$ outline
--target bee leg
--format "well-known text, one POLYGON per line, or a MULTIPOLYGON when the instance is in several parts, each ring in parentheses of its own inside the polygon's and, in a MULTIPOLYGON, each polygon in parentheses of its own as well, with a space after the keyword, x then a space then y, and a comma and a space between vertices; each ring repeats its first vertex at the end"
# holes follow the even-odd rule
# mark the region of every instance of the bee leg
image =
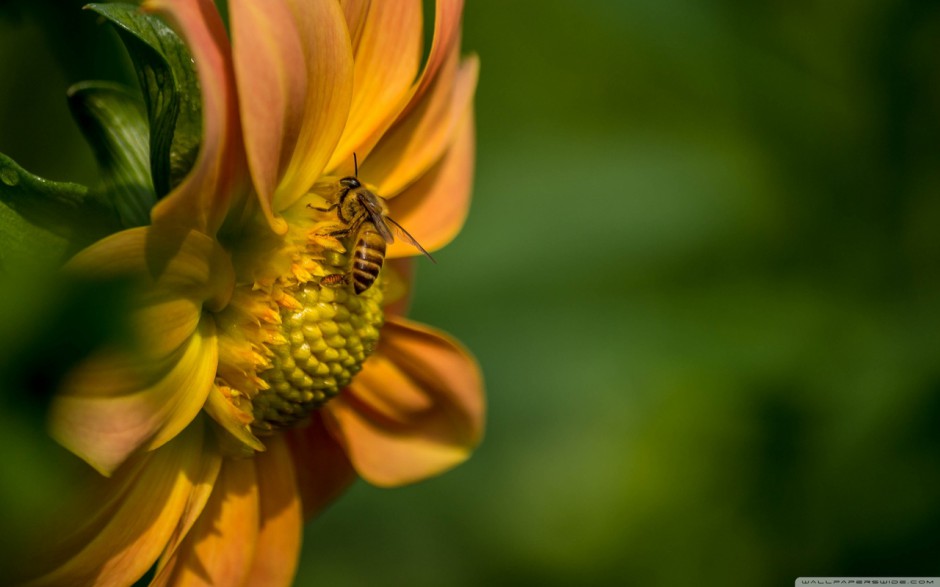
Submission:
POLYGON ((346 284, 348 280, 347 274, 331 274, 323 277, 320 281, 320 286, 333 287, 338 287, 342 286, 346 284))
POLYGON ((335 209, 339 208, 340 204, 334 204, 326 208, 317 207, 312 204, 308 202, 307 207, 315 210, 325 212, 329 212, 335 209))
POLYGON ((351 231, 347 228, 337 230, 329 231, 317 231, 317 235, 339 238, 344 238, 348 236, 351 231))

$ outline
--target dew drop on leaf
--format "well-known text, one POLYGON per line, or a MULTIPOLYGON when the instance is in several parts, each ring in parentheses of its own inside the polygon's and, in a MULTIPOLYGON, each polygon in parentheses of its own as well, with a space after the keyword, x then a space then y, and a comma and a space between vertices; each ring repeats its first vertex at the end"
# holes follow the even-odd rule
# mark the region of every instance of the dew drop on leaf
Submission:
POLYGON ((0 169, 0 181, 1 181, 8 186, 16 186, 19 182, 19 174, 15 170, 8 167, 3 167, 5 168, 0 169))

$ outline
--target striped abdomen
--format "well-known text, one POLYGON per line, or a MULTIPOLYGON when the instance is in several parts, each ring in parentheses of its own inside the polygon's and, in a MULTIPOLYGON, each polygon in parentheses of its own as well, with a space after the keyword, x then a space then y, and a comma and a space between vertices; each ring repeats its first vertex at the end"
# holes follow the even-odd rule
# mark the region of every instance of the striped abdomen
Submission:
POLYGON ((373 285, 377 278, 384 262, 386 250, 386 243, 384 239, 377 231, 374 225, 370 222, 364 222, 358 231, 353 253, 352 276, 355 294, 360 294, 373 285))

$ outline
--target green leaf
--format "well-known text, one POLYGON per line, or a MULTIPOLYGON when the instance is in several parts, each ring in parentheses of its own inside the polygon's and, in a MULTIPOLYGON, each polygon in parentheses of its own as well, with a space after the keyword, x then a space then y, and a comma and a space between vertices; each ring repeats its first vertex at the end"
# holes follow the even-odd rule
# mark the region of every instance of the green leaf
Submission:
POLYGON ((36 262, 60 262, 81 248, 122 228, 113 208, 91 195, 85 187, 77 184, 47 181, 27 172, 7 156, 0 154, 0 268, 11 264, 30 264, 36 262))
POLYGON ((149 141, 149 131, 144 104, 140 98, 121 85, 108 82, 85 82, 72 86, 68 91, 69 104, 74 116, 84 132, 95 153, 101 171, 101 185, 95 190, 102 194, 102 198, 113 205, 125 227, 141 226, 149 223, 149 213, 155 202, 156 198, 150 174, 148 145, 149 141))
POLYGON ((164 196, 180 182, 195 161, 201 137, 201 99, 196 72, 192 58, 182 39, 158 18, 143 12, 135 5, 120 3, 107 4, 89 4, 88 8, 104 17, 114 24, 133 61, 146 103, 150 125, 150 162, 154 187, 158 197, 164 196))

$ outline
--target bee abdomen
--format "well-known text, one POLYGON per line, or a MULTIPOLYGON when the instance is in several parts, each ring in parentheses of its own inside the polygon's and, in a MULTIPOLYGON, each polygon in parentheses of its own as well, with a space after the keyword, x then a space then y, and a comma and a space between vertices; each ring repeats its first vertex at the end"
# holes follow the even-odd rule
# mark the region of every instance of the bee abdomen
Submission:
POLYGON ((377 278, 384 262, 386 247, 385 239, 370 225, 366 225, 359 233, 355 248, 352 269, 353 284, 355 293, 360 294, 373 285, 377 278))

